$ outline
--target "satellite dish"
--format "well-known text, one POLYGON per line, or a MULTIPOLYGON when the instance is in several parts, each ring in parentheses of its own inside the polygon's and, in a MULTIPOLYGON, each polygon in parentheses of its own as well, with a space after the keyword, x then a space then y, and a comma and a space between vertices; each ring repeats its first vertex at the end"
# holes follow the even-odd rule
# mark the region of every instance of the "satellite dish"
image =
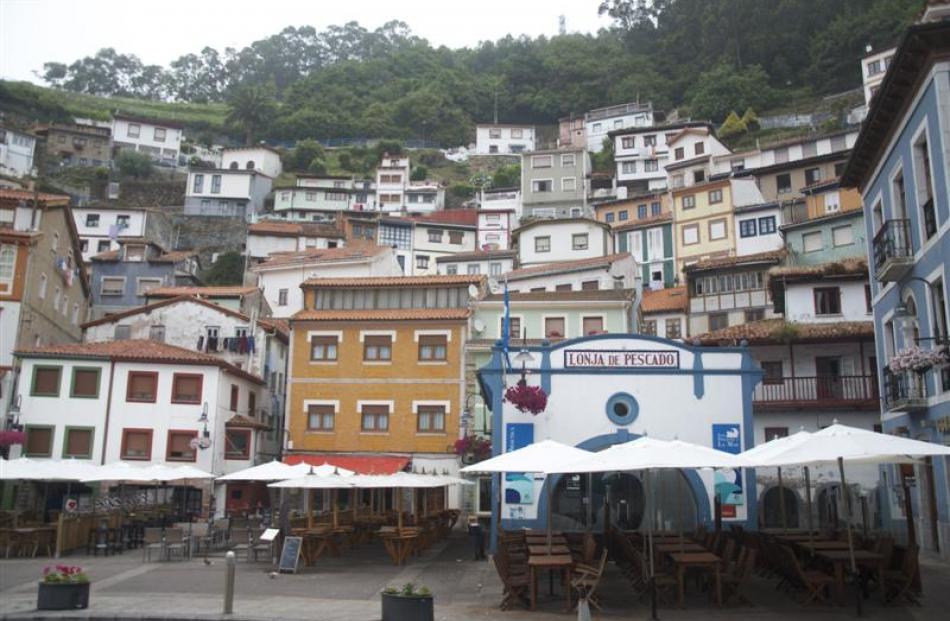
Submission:
POLYGON ((470 284, 468 288, 468 293, 471 298, 477 298, 479 294, 479 290, 478 286, 474 284, 470 284))
POLYGON ((503 290, 497 280, 493 278, 488 278, 488 288, 492 294, 500 294, 503 290))
POLYGON ((475 332, 480 333, 484 331, 485 327, 484 322, 480 319, 475 318, 473 325, 475 332))

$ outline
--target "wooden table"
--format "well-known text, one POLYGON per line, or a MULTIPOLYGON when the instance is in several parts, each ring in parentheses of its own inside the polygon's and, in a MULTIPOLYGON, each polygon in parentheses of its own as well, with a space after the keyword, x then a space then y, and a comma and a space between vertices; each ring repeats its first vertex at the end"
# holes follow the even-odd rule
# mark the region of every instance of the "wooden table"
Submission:
POLYGON ((823 551, 848 550, 848 546, 847 542, 835 540, 824 540, 826 541, 803 542, 795 542, 795 545, 812 553, 823 551))
POLYGON ((827 537, 816 535, 810 536, 806 534, 789 534, 787 535, 775 535, 776 539, 782 542, 793 544, 803 542, 831 541, 827 537))
MULTIPOLYGON (((548 546, 545 544, 537 545, 533 544, 528 546, 529 555, 534 556, 545 556, 549 554, 548 546)), ((567 545, 557 544, 551 546, 550 554, 555 555, 568 555, 571 553, 567 545)))
POLYGON ((385 548, 396 566, 402 565, 414 550, 419 538, 419 532, 412 528, 413 532, 391 533, 381 534, 380 538, 383 542, 385 548))
MULTIPOLYGON (((547 536, 543 535, 527 535, 525 538, 527 544, 532 545, 547 544, 548 540, 547 536)), ((551 540, 552 544, 567 545, 567 539, 562 535, 552 535, 551 540)))
MULTIPOLYGON (((817 557, 833 564, 835 580, 835 599, 839 605, 843 605, 845 601, 845 567, 850 564, 851 554, 848 550, 826 550, 815 553, 817 557)), ((870 567, 876 567, 878 575, 878 581, 881 586, 882 598, 886 597, 884 577, 887 559, 883 555, 865 550, 855 550, 853 554, 857 566, 870 567)))
POLYGON ((715 575, 716 601, 717 605, 722 606, 722 596, 720 570, 721 558, 710 552, 690 552, 686 553, 674 553, 669 555, 677 568, 678 590, 678 604, 681 608, 685 607, 685 572, 688 567, 697 567, 711 569, 715 575))
POLYGON ((705 552, 709 551, 705 547, 697 543, 684 541, 682 544, 678 543, 666 542, 654 545, 654 549, 657 554, 667 554, 683 552, 684 553, 705 552))
POLYGON ((566 610, 570 610, 571 606, 570 575, 570 570, 573 565, 573 561, 570 555, 545 555, 533 556, 529 555, 528 559, 528 563, 530 570, 530 588, 531 610, 536 610, 537 594, 537 576, 540 571, 548 570, 551 571, 561 571, 563 576, 566 601, 566 610))

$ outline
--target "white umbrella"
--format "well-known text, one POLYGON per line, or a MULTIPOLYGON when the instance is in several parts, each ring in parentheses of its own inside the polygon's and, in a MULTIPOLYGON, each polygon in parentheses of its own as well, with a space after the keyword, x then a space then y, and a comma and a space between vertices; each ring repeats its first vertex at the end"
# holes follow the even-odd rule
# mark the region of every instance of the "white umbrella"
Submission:
POLYGON ((290 465, 277 460, 269 462, 231 473, 217 478, 217 481, 264 481, 268 482, 285 480, 302 476, 310 472, 310 466, 305 463, 290 465))
MULTIPOLYGON (((308 474, 298 477, 268 484, 268 487, 278 488, 319 489, 329 489, 333 491, 333 496, 331 500, 332 508, 333 529, 337 527, 338 520, 337 507, 335 496, 335 490, 355 487, 348 478, 336 473, 325 475, 316 474, 314 468, 310 468, 308 474)), ((310 523, 310 513, 308 509, 308 527, 310 523)))
POLYGON ((13 460, 0 459, 0 480, 23 480, 52 482, 57 481, 80 481, 96 472, 98 466, 84 461, 72 459, 63 460, 33 459, 25 457, 21 457, 13 460))
MULTIPOLYGON (((768 466, 797 465, 817 465, 837 463, 847 511, 846 521, 851 570, 853 575, 857 575, 851 527, 851 510, 843 463, 862 464, 878 464, 911 462, 918 458, 930 456, 950 456, 950 447, 842 425, 836 422, 832 425, 811 435, 805 441, 790 444, 785 448, 771 455, 767 454, 757 459, 755 465, 768 466)), ((857 611, 860 616, 862 606, 861 595, 859 590, 857 596, 857 611)))
POLYGON ((84 482, 113 481, 127 481, 145 483, 149 483, 160 482, 160 479, 156 478, 159 473, 156 469, 152 468, 150 464, 132 464, 125 462, 115 462, 99 466, 95 471, 88 473, 80 480, 84 482))
POLYGON ((188 465, 168 465, 156 464, 149 468, 156 480, 163 482, 167 482, 196 479, 213 479, 214 475, 197 467, 188 465))
MULTIPOLYGON (((801 428, 798 432, 789 436, 775 438, 745 451, 740 455, 749 462, 756 462, 769 459, 782 452, 800 444, 808 440, 812 434, 801 428)), ((806 504, 809 538, 812 532, 812 510, 810 490, 810 474, 808 466, 803 466, 805 480, 806 504)), ((777 466, 781 520, 783 529, 787 528, 784 490, 781 466, 777 466)))

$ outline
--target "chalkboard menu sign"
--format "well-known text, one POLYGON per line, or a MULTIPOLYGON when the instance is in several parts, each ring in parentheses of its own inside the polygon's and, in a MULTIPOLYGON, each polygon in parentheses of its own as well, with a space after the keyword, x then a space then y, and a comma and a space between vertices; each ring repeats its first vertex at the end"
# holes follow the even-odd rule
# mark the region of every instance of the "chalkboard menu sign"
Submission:
POLYGON ((285 537, 279 563, 278 571, 282 573, 295 573, 297 568, 302 544, 302 537, 294 536, 285 537))

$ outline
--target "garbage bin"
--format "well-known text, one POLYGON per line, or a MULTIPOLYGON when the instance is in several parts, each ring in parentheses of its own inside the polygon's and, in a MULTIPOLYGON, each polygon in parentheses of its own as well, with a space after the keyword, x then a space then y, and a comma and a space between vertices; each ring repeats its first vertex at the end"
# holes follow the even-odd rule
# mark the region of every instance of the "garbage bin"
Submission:
POLYGON ((472 543, 474 560, 485 560, 484 532, 482 527, 476 517, 469 520, 468 529, 469 536, 472 543))

